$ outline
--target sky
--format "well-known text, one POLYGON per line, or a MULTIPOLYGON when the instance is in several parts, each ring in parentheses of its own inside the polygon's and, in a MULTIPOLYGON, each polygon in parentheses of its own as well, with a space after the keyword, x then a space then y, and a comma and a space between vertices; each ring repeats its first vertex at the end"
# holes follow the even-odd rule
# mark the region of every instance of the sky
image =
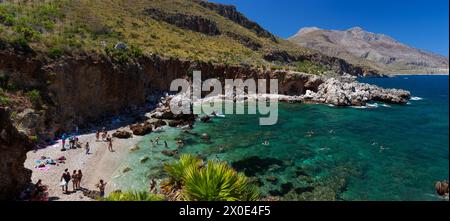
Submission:
POLYGON ((357 26, 371 32, 389 35, 400 42, 410 46, 446 56, 449 56, 449 0, 379 0, 375 1, 365 0, 210 0, 208 1, 235 5, 239 11, 271 32, 280 37, 287 38, 293 35, 302 27, 318 27, 323 29, 344 30, 357 26))

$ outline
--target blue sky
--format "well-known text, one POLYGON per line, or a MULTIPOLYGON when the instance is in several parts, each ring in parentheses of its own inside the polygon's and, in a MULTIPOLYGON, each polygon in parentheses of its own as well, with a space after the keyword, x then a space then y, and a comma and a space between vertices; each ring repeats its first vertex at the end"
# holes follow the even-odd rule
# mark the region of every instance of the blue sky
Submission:
POLYGON ((449 52, 449 0, 379 0, 375 1, 357 0, 209 0, 215 2, 236 5, 238 10, 273 33, 281 37, 286 38, 294 34, 302 27, 316 26, 320 28, 343 30, 356 26, 360 27, 370 32, 386 34, 407 45, 448 56, 449 52))

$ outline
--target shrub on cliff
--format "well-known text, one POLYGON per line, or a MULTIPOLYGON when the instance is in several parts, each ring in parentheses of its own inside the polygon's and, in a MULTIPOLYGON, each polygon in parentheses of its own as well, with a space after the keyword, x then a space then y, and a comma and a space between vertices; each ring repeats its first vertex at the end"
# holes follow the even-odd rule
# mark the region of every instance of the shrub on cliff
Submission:
POLYGON ((25 93, 25 94, 30 100, 33 104, 37 105, 39 103, 40 97, 40 92, 37 90, 32 90, 25 93))
POLYGON ((5 106, 10 104, 10 100, 1 88, 0 89, 0 107, 1 105, 5 105, 5 106))
POLYGON ((307 60, 303 60, 303 61, 296 62, 296 71, 311 74, 318 74, 318 75, 322 74, 328 70, 323 66, 319 64, 314 63, 311 61, 307 60))
POLYGON ((137 47, 132 45, 131 47, 127 48, 116 48, 112 46, 109 46, 105 48, 105 52, 109 57, 122 64, 124 64, 133 60, 135 60, 143 56, 143 53, 141 49, 137 47))

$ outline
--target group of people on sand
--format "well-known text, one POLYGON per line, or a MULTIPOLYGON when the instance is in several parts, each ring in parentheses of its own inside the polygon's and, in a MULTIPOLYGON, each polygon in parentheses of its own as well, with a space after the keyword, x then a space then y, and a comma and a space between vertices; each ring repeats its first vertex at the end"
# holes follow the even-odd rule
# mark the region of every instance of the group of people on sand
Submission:
POLYGON ((107 142, 107 146, 109 151, 112 152, 114 152, 113 148, 113 144, 112 142, 113 140, 111 136, 109 135, 107 130, 105 129, 107 128, 102 128, 102 130, 97 130, 96 133, 96 141, 102 141, 107 142), (101 136, 101 140, 100 138, 101 136))
POLYGON ((81 143, 79 142, 79 138, 76 136, 71 136, 69 137, 65 134, 63 134, 61 138, 62 140, 62 149, 60 150, 64 151, 68 149, 74 149, 79 148, 81 147, 81 143), (68 148, 66 148, 66 140, 68 140, 68 148))
MULTIPOLYGON (((80 170, 74 170, 72 174, 70 174, 69 169, 65 169, 64 172, 61 177, 61 181, 60 185, 64 194, 69 194, 69 182, 72 181, 72 185, 73 191, 71 192, 75 192, 82 189, 81 187, 81 183, 83 176, 82 171, 80 170)), ((99 182, 99 183, 95 185, 99 190, 99 194, 101 198, 105 196, 105 188, 108 182, 104 182, 101 178, 99 182)), ((40 179, 36 185, 40 184, 40 179)))
POLYGON ((68 190, 69 182, 72 181, 73 186, 73 192, 77 192, 76 191, 81 189, 81 182, 83 175, 81 170, 74 170, 72 174, 71 175, 68 169, 65 169, 65 170, 61 177, 60 182, 61 182, 60 185, 62 188, 63 193, 68 194, 69 192, 68 190))
MULTIPOLYGON (((62 140, 62 147, 61 151, 63 151, 67 150, 66 147, 66 140, 68 140, 69 144, 68 149, 75 149, 80 148, 82 147, 82 143, 80 142, 78 137, 76 136, 67 137, 66 133, 65 135, 64 133, 61 138, 62 140)), ((84 144, 85 153, 86 155, 90 154, 90 147, 89 142, 86 142, 85 146, 84 144)))

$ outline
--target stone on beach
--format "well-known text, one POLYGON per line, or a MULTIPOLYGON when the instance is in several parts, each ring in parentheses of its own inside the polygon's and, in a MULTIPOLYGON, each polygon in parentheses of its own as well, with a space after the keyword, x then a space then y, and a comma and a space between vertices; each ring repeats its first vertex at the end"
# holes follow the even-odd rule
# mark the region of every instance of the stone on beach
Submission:
POLYGON ((148 158, 150 157, 146 156, 140 159, 140 163, 144 163, 148 161, 150 159, 148 158))
POLYGON ((148 134, 152 132, 152 125, 150 123, 146 122, 142 124, 135 124, 130 126, 131 131, 132 129, 133 134, 139 136, 143 136, 148 134))
POLYGON ((112 136, 120 139, 127 139, 132 137, 132 134, 130 132, 123 130, 118 130, 112 134, 112 136))
POLYGON ((130 152, 134 152, 140 150, 140 147, 136 145, 137 146, 135 146, 131 148, 130 147, 130 152))

